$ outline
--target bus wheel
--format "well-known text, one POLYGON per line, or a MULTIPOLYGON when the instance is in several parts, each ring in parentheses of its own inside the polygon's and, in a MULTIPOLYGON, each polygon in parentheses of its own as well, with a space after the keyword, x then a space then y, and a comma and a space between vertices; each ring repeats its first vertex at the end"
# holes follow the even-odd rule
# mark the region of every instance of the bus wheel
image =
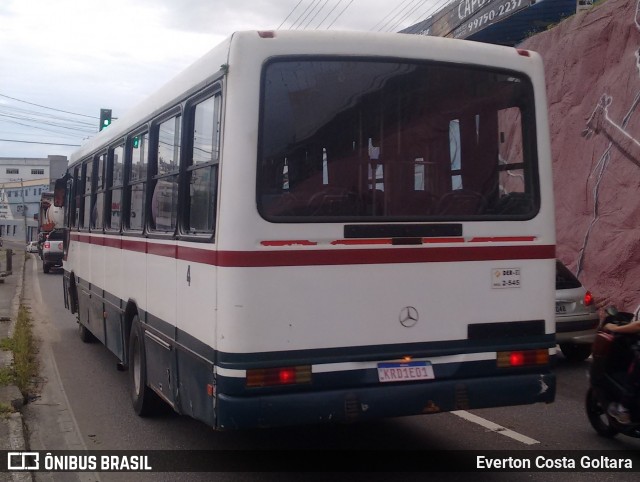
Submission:
POLYGON ((78 322, 78 333, 81 340, 85 343, 91 343, 95 341, 96 340, 93 334, 79 321, 78 322))
POLYGON ((146 357, 144 347, 144 337, 142 327, 136 314, 133 320, 129 340, 129 361, 130 383, 130 391, 134 410, 140 416, 148 416, 153 414, 157 405, 157 397, 153 391, 147 386, 146 357))

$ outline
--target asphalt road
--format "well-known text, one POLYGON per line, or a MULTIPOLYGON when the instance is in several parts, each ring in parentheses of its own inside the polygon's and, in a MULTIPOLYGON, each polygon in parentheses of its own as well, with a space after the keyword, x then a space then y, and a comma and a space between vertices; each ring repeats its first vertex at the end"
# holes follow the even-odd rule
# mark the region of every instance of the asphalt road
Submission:
MULTIPOLYGON (((23 411, 27 425, 31 449, 44 450, 77 449, 82 450, 298 450, 460 450, 520 450, 591 451, 640 449, 640 440, 621 436, 610 440, 597 436, 587 421, 583 406, 588 383, 587 373, 589 362, 574 364, 566 362, 560 354, 556 370, 558 378, 557 396, 554 404, 479 410, 393 419, 363 424, 302 427, 234 432, 216 432, 199 422, 170 412, 151 418, 140 418, 132 411, 128 393, 128 373, 116 370, 116 358, 98 343, 85 344, 78 338, 75 319, 63 306, 62 271, 53 269, 50 274, 44 274, 38 258, 33 256, 27 262, 25 280, 25 300, 31 307, 35 331, 41 342, 40 354, 41 360, 40 394, 23 411)), ((339 480, 338 474, 269 474, 245 473, 123 474, 102 472, 98 474, 36 473, 36 480, 235 480, 339 480)), ((612 473, 547 473, 524 474, 502 473, 482 475, 482 480, 591 480, 635 480, 630 474, 612 473)), ((429 474, 351 474, 343 480, 426 480, 429 474)), ((460 475, 459 480, 468 480, 472 475, 460 475)))

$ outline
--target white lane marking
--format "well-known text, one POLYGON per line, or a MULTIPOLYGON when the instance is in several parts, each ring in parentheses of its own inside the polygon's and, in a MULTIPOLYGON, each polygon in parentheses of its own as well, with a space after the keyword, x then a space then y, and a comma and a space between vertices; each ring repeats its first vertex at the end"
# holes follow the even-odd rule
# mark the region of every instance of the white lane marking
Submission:
POLYGON ((451 413, 470 422, 475 423, 491 431, 504 435, 527 445, 533 445, 541 442, 501 426, 495 423, 473 414, 466 411, 453 411, 451 413))

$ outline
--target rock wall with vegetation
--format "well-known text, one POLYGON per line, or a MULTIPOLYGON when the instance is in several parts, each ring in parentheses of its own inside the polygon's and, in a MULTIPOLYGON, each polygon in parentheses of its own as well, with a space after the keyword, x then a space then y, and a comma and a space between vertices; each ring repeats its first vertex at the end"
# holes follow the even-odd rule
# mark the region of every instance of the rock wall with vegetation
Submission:
POLYGON ((550 29, 526 40, 520 47, 538 51, 544 58, 551 131, 556 209, 557 254, 593 293, 600 305, 614 304, 628 311, 636 311, 640 304, 640 0, 607 0, 569 18, 550 29))

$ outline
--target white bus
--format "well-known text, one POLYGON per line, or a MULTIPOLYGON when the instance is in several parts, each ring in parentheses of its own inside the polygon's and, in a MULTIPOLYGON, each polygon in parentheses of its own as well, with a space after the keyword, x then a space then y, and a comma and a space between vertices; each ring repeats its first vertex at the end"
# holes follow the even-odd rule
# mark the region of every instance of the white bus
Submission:
POLYGON ((118 357, 121 369, 129 369, 134 409, 142 415, 152 412, 158 400, 215 428, 226 429, 359 420, 553 401, 555 236, 550 146, 542 60, 533 52, 464 41, 398 34, 338 32, 238 32, 74 153, 65 179, 67 240, 64 273, 65 304, 78 316, 80 336, 86 341, 96 338, 118 357))

